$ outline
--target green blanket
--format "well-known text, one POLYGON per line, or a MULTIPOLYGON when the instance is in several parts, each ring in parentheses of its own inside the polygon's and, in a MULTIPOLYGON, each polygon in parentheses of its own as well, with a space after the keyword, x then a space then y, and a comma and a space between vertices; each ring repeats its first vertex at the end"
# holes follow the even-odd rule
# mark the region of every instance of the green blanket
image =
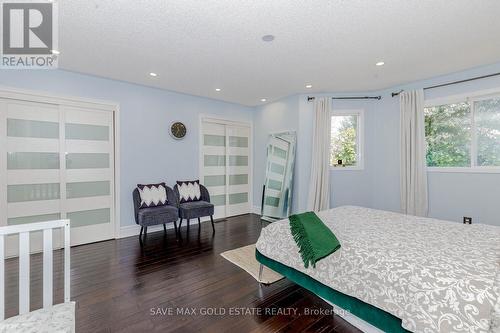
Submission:
POLYGON ((291 228, 291 232, 298 247, 306 269, 311 263, 314 268, 317 261, 329 255, 339 249, 341 245, 336 237, 332 232, 321 220, 314 212, 308 212, 304 213, 292 215, 289 218, 291 228))

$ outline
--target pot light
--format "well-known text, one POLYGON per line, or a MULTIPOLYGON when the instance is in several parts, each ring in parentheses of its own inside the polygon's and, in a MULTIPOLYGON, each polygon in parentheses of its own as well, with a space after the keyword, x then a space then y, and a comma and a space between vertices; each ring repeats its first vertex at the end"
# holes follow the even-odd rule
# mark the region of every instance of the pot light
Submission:
POLYGON ((263 41, 268 42, 272 42, 275 38, 275 36, 273 35, 264 35, 262 38, 263 41))
POLYGON ((151 72, 148 74, 152 77, 156 77, 159 75, 157 73, 151 72))
POLYGON ((215 88, 216 93, 217 92, 220 92, 222 90, 219 88, 215 88))
POLYGON ((381 66, 385 65, 385 62, 384 61, 380 61, 375 64, 377 66, 381 66))
POLYGON ((260 99, 261 102, 265 102, 268 100, 265 98, 260 99))
POLYGON ((55 55, 59 55, 60 53, 60 51, 56 50, 51 50, 51 53, 55 55))
POLYGON ((305 85, 305 88, 309 89, 312 88, 312 84, 309 84, 305 85))

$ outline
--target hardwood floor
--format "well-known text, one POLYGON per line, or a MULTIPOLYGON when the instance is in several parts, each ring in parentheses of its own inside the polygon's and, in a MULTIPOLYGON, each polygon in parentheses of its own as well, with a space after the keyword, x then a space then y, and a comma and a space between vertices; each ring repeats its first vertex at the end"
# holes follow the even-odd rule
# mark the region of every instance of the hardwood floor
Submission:
MULTIPOLYGON (((293 332, 361 332, 337 316, 321 314, 319 310, 332 311, 330 306, 306 290, 285 279, 263 288, 247 273, 220 256, 221 252, 254 243, 259 236, 261 223, 258 215, 243 215, 217 223, 214 237, 209 223, 202 223, 200 233, 196 223, 181 229, 182 240, 176 241, 173 230, 148 234, 145 244, 141 248, 137 236, 74 247, 71 252, 72 300, 76 301, 76 327, 78 332, 293 332)), ((6 264, 6 316, 17 315, 18 300, 17 273, 17 259, 9 259, 6 264)), ((41 296, 41 256, 37 254, 31 257, 31 309, 41 308, 41 296)), ((54 255, 55 303, 62 302, 62 251, 56 251, 54 255)))

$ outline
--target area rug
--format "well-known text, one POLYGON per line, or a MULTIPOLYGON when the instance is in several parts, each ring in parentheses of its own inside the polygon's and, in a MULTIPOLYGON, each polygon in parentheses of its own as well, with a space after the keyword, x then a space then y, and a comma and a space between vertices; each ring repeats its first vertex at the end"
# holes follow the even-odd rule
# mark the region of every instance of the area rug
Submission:
POLYGON ((221 253, 221 256, 232 263, 241 268, 251 275, 254 279, 261 283, 267 284, 271 284, 280 280, 285 277, 264 266, 262 273, 261 280, 259 280, 259 273, 260 263, 256 260, 255 255, 256 248, 254 243, 250 245, 246 246, 221 253))

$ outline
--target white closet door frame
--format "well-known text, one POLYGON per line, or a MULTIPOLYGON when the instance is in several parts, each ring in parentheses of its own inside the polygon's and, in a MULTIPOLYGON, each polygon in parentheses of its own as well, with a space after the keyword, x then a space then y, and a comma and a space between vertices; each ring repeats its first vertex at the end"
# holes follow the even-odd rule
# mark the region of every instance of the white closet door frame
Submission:
MULTIPOLYGON (((79 107, 111 112, 113 120, 113 125, 114 149, 113 153, 114 173, 114 187, 112 190, 114 193, 113 209, 114 213, 112 217, 114 225, 114 239, 119 238, 120 230, 120 134, 120 119, 119 104, 115 102, 70 96, 58 95, 45 92, 26 90, 2 86, 0 86, 0 98, 7 99, 60 105, 58 107, 79 107)), ((0 211, 6 211, 7 199, 7 179, 6 175, 0 173, 0 211)), ((6 170, 6 140, 6 136, 5 129, 0 129, 0 167, 5 167, 0 170, 6 170)), ((0 213, 0 220, 5 226, 7 217, 0 213)), ((0 116, 6 113, 0 111, 0 116)), ((2 108, 2 103, 0 103, 0 108, 2 108)))
MULTIPOLYGON (((199 126, 198 130, 199 140, 198 148, 199 168, 199 177, 201 183, 201 178, 204 174, 203 169, 204 169, 203 150, 203 135, 202 131, 204 122, 210 122, 218 124, 238 126, 246 127, 250 128, 250 134, 248 150, 248 161, 249 191, 248 193, 249 213, 253 213, 253 142, 253 121, 244 121, 221 117, 216 115, 200 114, 199 119, 199 126)), ((225 146, 227 163, 226 164, 226 208, 229 204, 228 199, 228 189, 229 185, 227 180, 228 174, 228 158, 227 154, 228 150, 228 145, 225 146)), ((227 132, 226 134, 226 142, 227 140, 227 132)))

